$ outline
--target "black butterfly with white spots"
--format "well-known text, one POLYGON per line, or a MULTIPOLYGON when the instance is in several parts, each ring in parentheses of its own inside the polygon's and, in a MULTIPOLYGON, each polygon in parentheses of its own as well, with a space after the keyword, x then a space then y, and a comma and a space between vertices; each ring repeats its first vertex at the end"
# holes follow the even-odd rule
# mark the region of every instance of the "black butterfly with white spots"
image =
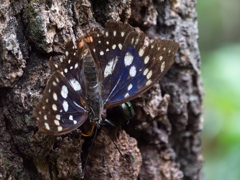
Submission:
POLYGON ((167 71, 173 63, 173 59, 178 49, 179 44, 170 40, 161 40, 155 39, 151 42, 146 39, 144 33, 135 31, 133 27, 126 23, 108 21, 105 25, 105 30, 103 34, 98 28, 90 30, 90 32, 80 38, 74 43, 71 40, 66 43, 64 58, 60 58, 61 63, 57 64, 50 58, 50 67, 53 73, 45 88, 44 95, 39 103, 34 110, 34 114, 37 118, 38 122, 39 131, 49 134, 56 135, 66 134, 82 125, 88 118, 92 124, 99 126, 102 119, 101 115, 104 108, 108 108, 116 106, 131 100, 143 93, 153 86, 167 71))

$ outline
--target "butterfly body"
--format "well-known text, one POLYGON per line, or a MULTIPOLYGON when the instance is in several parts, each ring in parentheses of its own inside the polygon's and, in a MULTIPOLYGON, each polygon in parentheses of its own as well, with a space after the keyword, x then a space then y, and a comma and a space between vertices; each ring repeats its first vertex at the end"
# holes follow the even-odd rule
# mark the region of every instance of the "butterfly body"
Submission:
POLYGON ((98 79, 96 68, 94 61, 89 51, 87 51, 87 54, 83 60, 83 64, 85 80, 85 85, 87 88, 86 90, 87 94, 87 98, 86 100, 89 107, 89 111, 88 116, 91 123, 93 123, 100 124, 102 112, 103 111, 102 94, 102 90, 101 86, 100 79, 98 79))
POLYGON ((104 108, 110 108, 124 103, 133 99, 146 91, 166 73, 173 63, 174 56, 177 51, 179 44, 170 40, 160 40, 156 39, 150 42, 145 37, 144 33, 135 31, 129 24, 125 23, 108 21, 105 25, 105 30, 102 34, 99 29, 93 29, 85 35, 75 41, 77 42, 68 41, 65 48, 64 57, 59 59, 61 63, 57 64, 50 58, 50 67, 53 73, 44 91, 44 95, 34 110, 34 115, 37 117, 39 130, 48 134, 57 135, 65 134, 79 127, 88 119, 95 124, 100 124, 102 112, 104 108))

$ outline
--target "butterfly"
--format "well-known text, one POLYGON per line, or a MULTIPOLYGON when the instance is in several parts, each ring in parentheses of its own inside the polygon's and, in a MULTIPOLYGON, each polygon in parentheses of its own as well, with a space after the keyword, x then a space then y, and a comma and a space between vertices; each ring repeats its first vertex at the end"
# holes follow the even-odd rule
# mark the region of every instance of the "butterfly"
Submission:
POLYGON ((64 57, 60 59, 60 63, 57 65, 51 57, 49 62, 52 74, 44 91, 44 94, 40 101, 34 109, 34 114, 37 118, 39 131, 52 135, 60 135, 65 134, 79 127, 88 119, 93 126, 99 126, 101 123, 103 109, 120 105, 135 98, 149 89, 165 74, 172 65, 174 61, 173 59, 178 49, 179 44, 170 40, 161 40, 155 39, 151 41, 147 40, 143 32, 138 32, 127 23, 107 21, 105 25, 105 29, 103 33, 97 28, 93 28, 87 33, 75 41, 68 40, 64 51, 64 57))

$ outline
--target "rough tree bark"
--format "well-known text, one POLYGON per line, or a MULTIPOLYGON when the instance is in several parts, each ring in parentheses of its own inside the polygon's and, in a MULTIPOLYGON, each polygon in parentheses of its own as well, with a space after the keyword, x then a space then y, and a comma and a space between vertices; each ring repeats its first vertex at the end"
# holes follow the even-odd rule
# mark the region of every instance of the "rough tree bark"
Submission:
POLYGON ((48 61, 50 56, 58 57, 62 54, 65 40, 69 38, 76 39, 93 26, 103 28, 105 22, 109 19, 125 21, 145 32, 150 38, 171 39, 180 43, 180 48, 175 57, 175 63, 166 75, 151 89, 140 97, 132 101, 136 115, 129 125, 119 128, 114 137, 120 150, 128 158, 124 161, 107 135, 101 130, 98 135, 91 153, 84 179, 125 179, 192 180, 203 179, 202 172, 203 159, 201 153, 201 146, 200 135, 202 128, 202 103, 203 91, 200 74, 200 56, 197 42, 198 34, 195 6, 197 0, 120 0, 38 0, 1 0, 0 9, 0 179, 19 179, 23 180, 34 179, 54 180, 59 179, 77 179, 81 176, 82 168, 81 162, 85 160, 92 138, 82 138, 79 129, 68 134, 56 137, 38 133, 37 121, 32 115, 33 109, 41 97, 50 73, 48 61))

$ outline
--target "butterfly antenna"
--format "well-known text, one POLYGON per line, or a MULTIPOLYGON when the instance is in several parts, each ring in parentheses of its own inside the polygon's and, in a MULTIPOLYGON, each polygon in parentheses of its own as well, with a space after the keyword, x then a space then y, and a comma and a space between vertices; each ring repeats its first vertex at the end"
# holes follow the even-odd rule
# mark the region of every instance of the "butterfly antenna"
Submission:
POLYGON ((93 146, 97 133, 98 129, 98 125, 97 124, 95 134, 91 144, 91 146, 86 159, 85 164, 82 175, 82 180, 84 178, 84 174, 86 167, 88 159, 89 156, 93 146))
POLYGON ((116 144, 113 139, 104 126, 102 126, 102 127, 107 134, 110 138, 119 152, 121 156, 125 159, 125 158, 116 144))

